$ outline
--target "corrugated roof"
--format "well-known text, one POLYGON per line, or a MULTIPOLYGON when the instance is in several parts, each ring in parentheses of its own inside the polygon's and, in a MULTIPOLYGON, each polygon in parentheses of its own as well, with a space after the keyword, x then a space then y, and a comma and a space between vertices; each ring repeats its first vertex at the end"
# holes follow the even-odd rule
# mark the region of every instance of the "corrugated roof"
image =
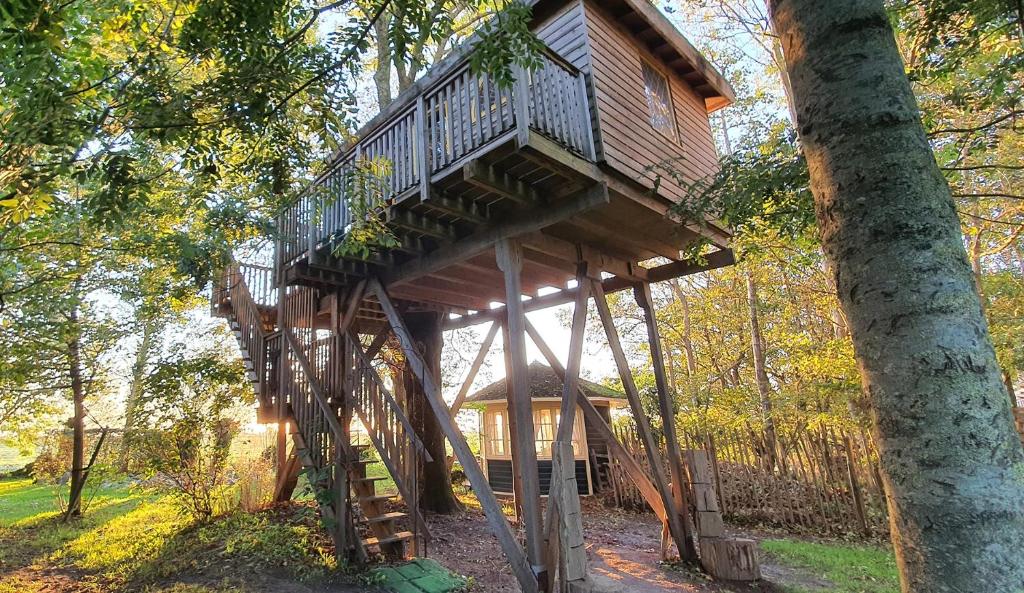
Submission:
MULTIPOLYGON (((529 391, 531 399, 546 398, 561 398, 563 387, 563 383, 552 368, 539 362, 533 362, 528 366, 529 376, 529 391)), ((503 378, 473 393, 466 399, 466 403, 479 403, 506 400, 506 382, 503 378)), ((580 386, 589 398, 625 399, 624 393, 581 378, 580 386)))

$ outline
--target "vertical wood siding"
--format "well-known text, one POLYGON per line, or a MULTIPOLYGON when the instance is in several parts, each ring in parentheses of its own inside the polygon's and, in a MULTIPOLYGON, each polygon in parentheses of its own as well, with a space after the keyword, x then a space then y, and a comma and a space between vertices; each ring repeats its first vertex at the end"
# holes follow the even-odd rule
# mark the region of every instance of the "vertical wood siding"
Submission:
MULTIPOLYGON (((648 188, 653 188, 658 173, 648 169, 666 161, 688 181, 704 177, 717 170, 717 156, 704 101, 689 85, 649 52, 595 2, 587 1, 584 17, 590 51, 586 71, 591 73, 595 96, 592 104, 596 110, 600 128, 599 153, 610 167, 648 188), (678 140, 672 140, 651 127, 642 74, 642 59, 646 59, 665 74, 669 84, 678 133, 678 140)), ((670 200, 679 201, 685 197, 684 191, 663 173, 659 193, 670 200)))

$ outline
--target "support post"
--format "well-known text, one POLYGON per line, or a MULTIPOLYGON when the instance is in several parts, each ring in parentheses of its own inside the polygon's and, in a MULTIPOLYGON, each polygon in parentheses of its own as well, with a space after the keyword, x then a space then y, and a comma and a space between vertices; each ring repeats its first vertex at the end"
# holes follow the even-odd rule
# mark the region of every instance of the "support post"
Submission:
POLYGON ((650 462, 652 478, 663 502, 670 532, 681 555, 694 548, 691 540, 688 545, 689 534, 684 530, 679 509, 677 509, 660 461, 661 457, 648 419, 642 407, 638 391, 620 341, 601 283, 594 281, 592 285, 595 303, 611 349, 641 439, 650 462))
POLYGON ((581 263, 578 268, 576 279, 580 287, 575 304, 572 323, 569 353, 566 371, 563 376, 563 389, 559 422, 552 450, 552 467, 545 521, 548 544, 545 549, 549 552, 547 559, 548 566, 558 566, 561 579, 567 591, 577 588, 587 589, 588 573, 586 554, 572 440, 575 421, 579 386, 579 373, 584 342, 588 302, 590 294, 585 264, 581 263))
POLYGON ((644 282, 634 286, 634 296, 639 306, 643 310, 656 385, 667 455, 672 478, 674 501, 686 535, 684 546, 679 548, 681 559, 688 561, 697 561, 697 552, 692 535, 694 531, 689 512, 689 504, 686 485, 689 481, 684 470, 675 424, 675 408, 665 371, 665 363, 661 340, 655 316, 653 301, 649 283, 644 282))
POLYGON ((529 110, 530 92, 530 72, 522 66, 514 66, 514 75, 515 78, 513 87, 514 109, 516 121, 516 138, 517 144, 521 147, 529 144, 530 132, 530 114, 529 110))
POLYGON ((517 523, 521 521, 523 516, 522 507, 523 500, 522 485, 522 480, 518 473, 521 464, 518 444, 519 436, 517 418, 513 411, 511 374, 509 370, 512 366, 507 319, 501 321, 503 340, 504 367, 506 371, 505 382, 506 406, 506 418, 509 430, 510 454, 512 465, 513 506, 514 514, 517 523))
MULTIPOLYGON (((646 472, 617 438, 614 432, 594 406, 578 388, 577 402, 584 414, 585 420, 591 424, 608 443, 611 453, 621 464, 661 522, 667 520, 667 511, 657 489, 651 482, 646 472)), ((552 351, 533 326, 527 320, 527 331, 534 342, 556 374, 565 380, 566 371, 552 351)))
POLYGON ((475 456, 470 449, 463 435, 449 415, 449 409, 443 399, 436 379, 430 371, 415 345, 401 317, 383 286, 376 278, 371 283, 371 290, 376 295, 412 369, 421 383, 429 403, 465 472, 487 518, 493 532, 497 538, 524 593, 535 593, 539 590, 537 577, 502 512, 501 506, 493 492, 475 456))
POLYGON ((525 312, 523 308, 521 283, 522 251, 518 242, 506 239, 496 244, 495 248, 498 267, 504 272, 506 299, 508 358, 509 364, 506 368, 506 378, 509 384, 508 397, 510 407, 509 417, 515 417, 516 425, 514 432, 517 438, 513 446, 518 453, 518 466, 513 469, 521 483, 523 523, 526 536, 526 547, 527 555, 540 582, 546 583, 542 521, 540 510, 540 490, 531 397, 529 391, 529 379, 525 338, 525 312))

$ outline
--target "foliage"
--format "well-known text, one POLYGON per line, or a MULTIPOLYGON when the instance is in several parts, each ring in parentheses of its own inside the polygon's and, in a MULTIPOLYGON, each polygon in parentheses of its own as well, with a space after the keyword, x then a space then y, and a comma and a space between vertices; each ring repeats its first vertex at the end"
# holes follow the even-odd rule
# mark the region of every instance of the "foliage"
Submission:
MULTIPOLYGON (((861 546, 811 542, 785 539, 769 539, 760 542, 761 548, 776 560, 784 564, 806 570, 830 583, 829 590, 844 593, 895 593, 901 590, 894 558, 890 550, 874 546, 861 546)), ((797 586, 786 588, 796 593, 803 593, 806 589, 797 586)))
POLYGON ((216 354, 201 353, 164 363, 149 377, 144 414, 153 430, 146 433, 140 443, 150 472, 170 481, 182 509, 196 519, 205 521, 226 509, 229 480, 229 454, 231 442, 238 430, 238 423, 223 414, 236 400, 252 399, 244 384, 243 370, 240 361, 226 362, 216 354))
MULTIPOLYGON (((691 220, 717 219, 735 232, 740 239, 757 237, 765 233, 773 233, 779 238, 800 239, 814 226, 813 200, 810 192, 806 161, 788 130, 778 125, 766 140, 724 156, 720 161, 720 168, 712 178, 688 182, 677 171, 666 172, 678 183, 688 188, 688 199, 673 207, 677 214, 691 220)), ((756 239, 742 244, 750 248, 756 248, 756 239)), ((693 249, 697 254, 704 245, 696 245, 693 249)))

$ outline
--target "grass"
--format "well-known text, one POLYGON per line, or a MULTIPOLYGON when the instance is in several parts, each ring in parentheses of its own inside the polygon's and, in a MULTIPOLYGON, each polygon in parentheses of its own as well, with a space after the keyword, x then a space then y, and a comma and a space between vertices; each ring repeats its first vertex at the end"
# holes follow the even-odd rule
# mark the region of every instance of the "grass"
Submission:
MULTIPOLYGON (((898 593, 900 589, 893 551, 879 546, 820 543, 787 539, 763 540, 760 547, 780 563, 798 569, 833 584, 826 590, 840 593, 898 593)), ((800 593, 817 590, 798 586, 787 586, 786 590, 791 593, 800 593)))
POLYGON ((316 512, 310 505, 297 505, 254 513, 234 512, 200 525, 180 513, 171 495, 112 488, 98 493, 82 518, 66 524, 61 521, 54 503, 54 487, 33 485, 29 480, 1 480, 0 485, 0 593, 34 593, 56 589, 53 578, 69 574, 84 590, 117 591, 129 588, 164 593, 231 593, 247 591, 247 585, 258 583, 262 575, 287 575, 306 582, 330 579, 335 565, 329 539, 317 523, 316 512))

